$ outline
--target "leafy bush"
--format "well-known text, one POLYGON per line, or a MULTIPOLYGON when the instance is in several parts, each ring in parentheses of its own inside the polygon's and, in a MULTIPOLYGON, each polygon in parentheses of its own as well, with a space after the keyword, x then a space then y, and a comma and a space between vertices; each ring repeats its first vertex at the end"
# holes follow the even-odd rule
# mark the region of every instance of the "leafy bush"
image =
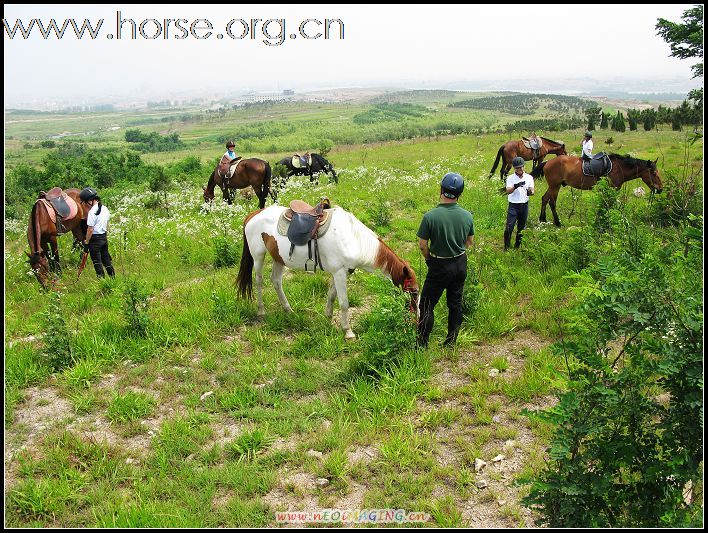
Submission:
POLYGON ((214 239, 215 252, 214 267, 217 268, 233 266, 238 263, 239 259, 240 251, 235 241, 226 237, 220 236, 214 239))
POLYGON ((150 321, 147 311, 148 307, 148 293, 144 287, 136 280, 130 278, 125 281, 123 311, 128 324, 128 331, 133 334, 142 337, 146 336, 150 321))
POLYGON ((555 353, 566 358, 569 375, 569 390, 560 397, 559 405, 535 415, 556 427, 549 452, 550 460, 538 477, 524 503, 537 506, 551 527, 656 527, 696 525, 701 517, 700 503, 692 504, 684 502, 684 490, 702 481, 703 320, 700 277, 686 272, 701 272, 701 232, 689 227, 681 240, 668 246, 648 243, 640 255, 627 253, 621 245, 576 276, 579 301, 568 317, 566 336, 552 347, 555 353))
POLYGON ((46 310, 43 314, 44 329, 45 333, 43 354, 47 359, 49 367, 54 371, 58 371, 69 366, 72 362, 73 358, 72 351, 72 341, 62 309, 61 293, 57 290, 51 290, 49 294, 49 304, 46 310))

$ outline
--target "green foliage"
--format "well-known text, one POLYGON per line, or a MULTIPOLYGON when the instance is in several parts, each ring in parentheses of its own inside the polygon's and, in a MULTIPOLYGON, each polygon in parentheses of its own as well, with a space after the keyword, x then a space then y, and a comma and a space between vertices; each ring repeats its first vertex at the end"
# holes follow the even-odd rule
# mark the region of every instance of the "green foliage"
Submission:
POLYGON ((421 117, 429 111, 423 106, 405 103, 383 103, 381 104, 376 104, 373 108, 368 111, 354 115, 353 122, 360 125, 369 124, 385 121, 400 120, 411 117, 421 117))
POLYGON ((150 322, 148 314, 148 298, 149 294, 140 282, 134 279, 129 278, 124 282, 123 301, 123 313, 127 323, 127 329, 129 333, 141 337, 146 336, 150 322))
MULTIPOLYGON (((671 56, 682 59, 695 57, 703 59, 703 39, 704 5, 698 5, 686 10, 682 15, 683 23, 675 23, 659 17, 655 28, 657 32, 671 47, 671 56)), ((703 77, 703 61, 691 67, 695 77, 703 77)))
POLYGON ((369 213, 371 224, 375 230, 389 226, 392 220, 392 216, 390 203, 379 196, 373 209, 369 213))
POLYGON ((586 108, 584 112, 588 119, 587 130, 592 131, 596 129, 596 124, 600 119, 601 111, 602 111, 600 107, 596 105, 586 108))
POLYGON ((547 523, 554 527, 665 527, 690 525, 701 514, 696 504, 685 504, 683 496, 684 486, 701 482, 702 436, 702 386, 703 317, 701 299, 692 295, 701 294, 701 277, 684 273, 701 271, 701 238, 690 238, 684 251, 679 242, 666 247, 646 240, 641 254, 627 252, 621 245, 576 276, 578 303, 569 315, 566 336, 552 347, 557 355, 565 357, 569 375, 569 388, 556 406, 536 416, 556 426, 549 453, 551 459, 534 484, 524 503, 538 505, 547 523), (659 399, 666 393, 668 402, 659 399))
POLYGON ((607 129, 609 126, 608 114, 604 112, 601 113, 601 117, 600 128, 603 129, 607 129))
POLYGON ((235 459, 240 462, 243 461, 251 461, 261 454, 274 442, 275 438, 268 435, 265 429, 257 429, 250 431, 245 431, 234 440, 226 445, 225 450, 228 457, 235 459))
POLYGON ((617 204, 619 196, 619 191, 610 185, 607 179, 601 179, 593 189, 596 194, 595 199, 595 217, 593 223, 593 228, 597 235, 610 231, 612 224, 612 215, 616 213, 615 208, 617 204))
POLYGON ((142 152, 162 152, 178 150, 184 148, 184 143, 180 141, 178 133, 173 133, 169 135, 163 136, 156 132, 152 132, 148 134, 143 133, 137 129, 126 130, 125 135, 126 142, 130 143, 134 143, 137 149, 142 152))
POLYGON ((370 312, 361 319, 365 330, 360 339, 361 355, 349 361, 348 365, 344 373, 346 378, 362 376, 378 379, 399 362, 405 353, 414 348, 417 331, 415 323, 408 307, 408 296, 404 294, 397 288, 388 285, 380 287, 378 302, 370 312))
POLYGON ((143 393, 139 393, 131 391, 123 393, 116 393, 113 397, 109 405, 107 412, 108 419, 114 422, 127 422, 147 417, 153 412, 156 402, 153 398, 143 393))
POLYGON ((219 236, 214 239, 214 244, 215 254, 213 263, 215 268, 229 267, 236 265, 239 261, 241 251, 236 241, 231 238, 224 236, 219 236))
POLYGON ((616 115, 612 118, 612 130, 620 132, 626 132, 626 126, 624 116, 621 111, 618 110, 616 115))
POLYGON ((64 315, 66 310, 62 308, 62 293, 58 290, 51 290, 49 294, 49 301, 47 309, 43 314, 44 332, 45 332, 43 354, 47 359, 49 367, 54 371, 57 371, 67 367, 71 364, 73 359, 72 340, 64 315))
POLYGON ((480 267, 468 257, 467 274, 463 290, 462 309, 464 317, 472 320, 477 312, 484 294, 484 287, 479 278, 480 267))

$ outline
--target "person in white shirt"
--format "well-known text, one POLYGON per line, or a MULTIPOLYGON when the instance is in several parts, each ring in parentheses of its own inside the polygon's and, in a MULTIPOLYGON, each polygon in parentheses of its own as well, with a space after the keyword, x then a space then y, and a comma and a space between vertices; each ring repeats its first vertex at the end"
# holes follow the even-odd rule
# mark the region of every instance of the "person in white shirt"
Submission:
POLYGON ((522 232, 525 227, 528 216, 528 197, 534 194, 534 181, 532 176, 524 172, 524 159, 520 157, 515 157, 512 161, 515 173, 506 178, 506 192, 509 201, 507 214, 507 218, 504 235, 504 247, 505 251, 509 249, 515 224, 517 227, 517 231, 515 244, 515 248, 519 248, 522 238, 522 232))
POLYGON ((109 276, 115 278, 115 272, 112 263, 112 259, 108 250, 107 235, 107 229, 110 216, 109 210, 101 203, 100 198, 95 190, 90 187, 86 187, 81 191, 79 196, 83 203, 90 207, 87 217, 87 228, 86 237, 84 243, 84 251, 89 252, 97 275, 100 278, 104 277, 104 267, 109 276))
POLYGON ((582 142, 581 157, 584 160, 590 160, 592 156, 593 144, 592 137, 592 133, 586 130, 584 138, 582 142))
POLYGON ((219 166, 222 176, 226 177, 226 178, 230 177, 229 172, 231 168, 230 163, 235 159, 241 159, 241 157, 237 157, 234 151, 235 145, 234 141, 227 141, 226 146, 227 150, 220 160, 219 166))

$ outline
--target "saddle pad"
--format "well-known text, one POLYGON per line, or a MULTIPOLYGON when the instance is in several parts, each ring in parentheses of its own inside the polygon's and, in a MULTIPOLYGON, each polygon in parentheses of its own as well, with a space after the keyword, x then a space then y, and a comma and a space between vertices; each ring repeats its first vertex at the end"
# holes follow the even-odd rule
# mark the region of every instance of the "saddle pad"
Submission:
MULTIPOLYGON (((290 224, 290 220, 286 217, 286 213, 290 210, 285 210, 281 215, 278 221, 277 228, 279 234, 283 236, 287 236, 288 228, 290 224)), ((318 238, 322 237, 328 229, 331 221, 331 211, 334 209, 326 209, 323 211, 324 219, 318 229, 318 238)))
POLYGON ((42 203, 43 203, 53 223, 57 223, 56 217, 57 212, 63 221, 69 221, 78 215, 78 206, 74 200, 64 192, 61 197, 62 198, 52 200, 51 202, 45 199, 37 200, 42 203))
POLYGON ((302 159, 305 159, 305 156, 301 157, 297 155, 293 156, 291 162, 293 166, 294 167, 299 169, 300 168, 306 168, 312 165, 312 158, 311 154, 309 154, 306 159, 306 163, 304 167, 303 164, 302 159))

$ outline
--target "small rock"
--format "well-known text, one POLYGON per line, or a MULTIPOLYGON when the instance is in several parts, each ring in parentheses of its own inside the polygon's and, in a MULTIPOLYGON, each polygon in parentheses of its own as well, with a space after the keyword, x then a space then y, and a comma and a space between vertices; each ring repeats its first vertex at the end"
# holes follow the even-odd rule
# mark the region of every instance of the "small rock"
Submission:
POLYGON ((313 450, 311 449, 306 452, 307 455, 313 457, 320 458, 323 456, 322 452, 316 451, 318 450, 313 450))
POLYGON ((514 440, 508 440, 504 442, 504 446, 505 448, 507 447, 512 448, 516 446, 516 441, 514 440))
POLYGON ((329 480, 325 478, 317 478, 315 482, 316 485, 322 487, 323 487, 329 484, 329 480))
POLYGON ((488 485, 487 481, 483 480, 480 480, 475 483, 476 487, 480 489, 487 488, 488 486, 488 485))
POLYGON ((125 460, 126 465, 127 464, 133 464, 135 460, 133 458, 129 457, 125 460))
POLYGON ((486 467, 487 463, 479 458, 476 458, 474 462, 474 471, 476 472, 480 472, 486 467))
POLYGON ((506 500, 501 499, 497 501, 498 505, 501 507, 507 503, 506 500))
POLYGON ((499 415, 495 415, 492 417, 492 421, 495 423, 500 423, 501 421, 501 416, 499 415))
POLYGON ((500 454, 498 455, 492 459, 492 462, 495 463, 500 462, 505 459, 505 456, 502 454, 500 454))
POLYGON ((200 400, 203 401, 210 396, 214 394, 214 392, 213 391, 209 391, 207 392, 206 392, 200 396, 200 400))
POLYGON ((499 370, 495 368, 491 368, 489 372, 489 377, 495 377, 499 375, 499 370))

